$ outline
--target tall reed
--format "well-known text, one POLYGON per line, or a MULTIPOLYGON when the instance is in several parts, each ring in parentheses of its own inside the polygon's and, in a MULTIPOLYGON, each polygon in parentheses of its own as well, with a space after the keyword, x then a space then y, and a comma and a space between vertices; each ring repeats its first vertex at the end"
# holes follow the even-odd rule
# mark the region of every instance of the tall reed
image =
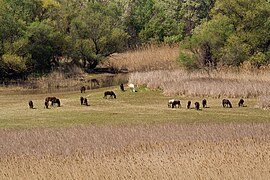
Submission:
POLYGON ((144 72, 135 72, 131 74, 129 78, 129 82, 141 85, 145 85, 153 89, 162 89, 166 95, 196 96, 223 97, 242 97, 246 98, 251 97, 257 97, 263 95, 270 95, 270 72, 265 70, 261 71, 249 71, 238 69, 239 70, 223 69, 211 71, 194 71, 192 72, 181 69, 176 70, 164 70, 144 72))
POLYGON ((150 45, 148 46, 144 46, 144 47, 129 51, 124 53, 111 55, 105 63, 104 66, 112 67, 113 68, 120 71, 122 70, 126 70, 130 72, 139 71, 145 71, 167 69, 174 69, 179 67, 179 66, 176 61, 179 53, 179 49, 177 45, 159 45, 161 46, 154 45, 150 45))

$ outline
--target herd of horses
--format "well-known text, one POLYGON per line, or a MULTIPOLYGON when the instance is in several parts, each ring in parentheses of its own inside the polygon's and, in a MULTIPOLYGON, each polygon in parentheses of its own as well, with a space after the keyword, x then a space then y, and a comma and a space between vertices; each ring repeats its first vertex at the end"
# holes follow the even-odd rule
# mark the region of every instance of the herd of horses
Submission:
MULTIPOLYGON (((168 101, 168 107, 170 108, 174 108, 178 107, 179 108, 181 107, 181 103, 180 100, 176 99, 172 99, 168 101)), ((223 99, 222 102, 222 106, 225 108, 232 108, 232 104, 229 99, 223 99)), ((247 107, 244 104, 244 99, 241 98, 238 103, 238 107, 247 107)), ((196 101, 194 104, 194 109, 199 110, 200 110, 200 103, 196 101)), ((202 101, 202 107, 204 108, 208 108, 207 105, 207 101, 208 100, 204 99, 202 101)), ((187 109, 191 109, 191 101, 188 101, 187 104, 187 109)))
MULTIPOLYGON (((54 104, 57 104, 58 107, 60 107, 60 99, 55 97, 46 97, 44 101, 44 108, 48 109, 50 105, 51 106, 54 106, 54 104), (51 101, 51 105, 50 103, 51 101)), ((173 108, 179 108, 181 107, 181 103, 180 100, 176 99, 172 99, 168 101, 168 107, 173 108)), ((116 99, 116 94, 112 91, 105 91, 104 94, 103 98, 112 98, 116 99)), ((222 102, 222 106, 225 108, 232 108, 232 104, 229 99, 223 99, 222 102)), ((83 105, 90 106, 88 99, 81 96, 80 99, 80 104, 83 105)), ((128 84, 129 89, 130 87, 131 92, 137 92, 137 91, 134 84, 128 84)), ((200 110, 200 103, 196 101, 194 104, 194 109, 199 110, 200 110)), ((207 105, 207 101, 208 100, 204 99, 202 101, 202 107, 204 108, 208 108, 207 105)), ((238 103, 238 106, 241 107, 245 107, 244 104, 244 100, 242 99, 240 99, 238 103)), ((33 109, 34 107, 33 101, 31 100, 28 102, 29 108, 33 109)), ((85 86, 81 86, 80 91, 81 93, 85 93, 86 89, 86 87, 85 86)), ((191 101, 188 101, 187 104, 187 109, 192 109, 191 105, 191 101)), ((120 90, 124 92, 125 91, 124 86, 121 82, 120 86, 120 90)))

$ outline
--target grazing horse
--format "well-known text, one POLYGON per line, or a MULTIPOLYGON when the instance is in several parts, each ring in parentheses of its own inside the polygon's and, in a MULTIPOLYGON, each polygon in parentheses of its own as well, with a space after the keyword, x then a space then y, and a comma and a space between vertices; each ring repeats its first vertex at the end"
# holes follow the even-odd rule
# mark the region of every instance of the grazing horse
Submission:
POLYGON ((89 106, 87 98, 80 97, 81 106, 82 105, 84 105, 89 106))
POLYGON ((244 107, 244 100, 242 99, 241 98, 238 104, 239 107, 244 107))
POLYGON ((135 85, 131 83, 129 84, 128 85, 129 89, 130 87, 131 92, 136 92, 135 85))
POLYGON ((122 82, 120 85, 120 90, 124 92, 125 90, 124 91, 124 86, 122 82))
POLYGON ((84 99, 85 98, 81 97, 80 98, 81 105, 83 105, 84 101, 84 99))
POLYGON ((198 110, 199 110, 200 105, 199 102, 195 102, 195 109, 198 110))
POLYGON ((188 101, 187 105, 187 109, 190 109, 191 103, 191 101, 188 101))
POLYGON ((107 91, 105 92, 104 93, 104 97, 102 98, 107 98, 107 96, 113 97, 116 98, 116 96, 114 92, 112 91, 107 91))
POLYGON ((28 102, 29 108, 33 109, 33 101, 31 100, 28 102))
POLYGON ((174 108, 174 106, 175 108, 177 104, 179 109, 181 105, 180 100, 179 100, 172 99, 168 101, 168 107, 174 108))
POLYGON ((81 93, 85 93, 86 89, 85 85, 84 87, 83 85, 80 89, 81 93))
POLYGON ((179 109, 181 106, 180 100, 175 100, 172 104, 172 108, 176 107, 177 104, 179 109))
POLYGON ((56 98, 52 101, 52 105, 57 104, 59 108, 60 106, 60 100, 57 98, 56 98))
POLYGON ((89 106, 88 103, 88 102, 87 98, 84 98, 84 103, 83 101, 84 105, 89 106))
POLYGON ((45 100, 45 107, 48 108, 50 100, 51 102, 52 107, 55 103, 59 106, 57 107, 60 107, 60 100, 58 98, 54 97, 47 97, 45 100))
POLYGON ((168 101, 168 107, 171 107, 173 102, 174 102, 174 99, 172 99, 168 101))
POLYGON ((207 102, 205 98, 204 100, 203 98, 202 103, 203 108, 206 108, 207 106, 207 102))
POLYGON ((227 107, 232 108, 232 106, 231 102, 227 99, 223 99, 222 102, 222 104, 224 108, 227 107))
POLYGON ((44 104, 44 108, 48 109, 49 105, 49 101, 47 101, 45 100, 44 104))

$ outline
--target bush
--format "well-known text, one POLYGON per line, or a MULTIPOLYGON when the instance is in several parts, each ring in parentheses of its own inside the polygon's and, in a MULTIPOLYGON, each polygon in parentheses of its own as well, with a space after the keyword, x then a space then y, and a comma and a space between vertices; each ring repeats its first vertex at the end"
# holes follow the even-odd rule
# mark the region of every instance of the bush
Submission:
POLYGON ((27 70, 26 63, 26 59, 25 59, 22 57, 12 54, 6 54, 2 56, 2 61, 1 65, 2 73, 2 77, 11 79, 23 77, 26 74, 27 70))

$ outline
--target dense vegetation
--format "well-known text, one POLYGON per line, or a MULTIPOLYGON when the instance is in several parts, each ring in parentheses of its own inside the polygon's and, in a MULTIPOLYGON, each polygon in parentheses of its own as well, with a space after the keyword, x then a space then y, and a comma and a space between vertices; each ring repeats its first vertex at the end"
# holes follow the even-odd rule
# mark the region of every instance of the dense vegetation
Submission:
POLYGON ((216 66, 220 64, 238 65, 245 61, 249 61, 258 66, 269 63, 270 59, 270 3, 266 0, 207 0, 203 1, 197 0, 135 0, 131 1, 113 0, 109 1, 99 0, 0 0, 0 79, 23 78, 30 74, 44 74, 56 69, 60 69, 66 72, 74 65, 78 66, 86 70, 94 69, 102 59, 115 52, 121 52, 145 43, 181 43, 182 47, 188 49, 180 54, 180 60, 185 66, 190 67, 216 66))

